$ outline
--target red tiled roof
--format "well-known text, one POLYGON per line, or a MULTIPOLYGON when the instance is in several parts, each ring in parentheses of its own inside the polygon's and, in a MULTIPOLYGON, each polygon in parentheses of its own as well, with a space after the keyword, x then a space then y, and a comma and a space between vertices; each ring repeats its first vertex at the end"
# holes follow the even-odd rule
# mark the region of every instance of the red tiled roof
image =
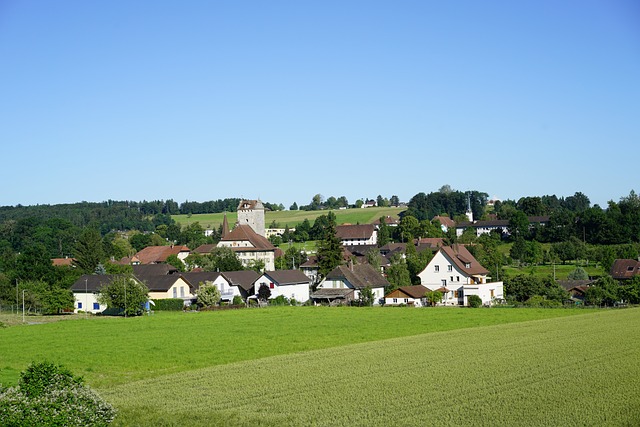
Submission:
POLYGON ((631 259, 616 259, 613 264, 611 270, 611 275, 613 278, 618 280, 623 279, 630 279, 636 275, 640 274, 640 261, 635 260, 631 259))
MULTIPOLYGON (((275 248, 268 239, 256 233, 249 225, 242 224, 236 226, 228 235, 222 238, 221 241, 229 242, 238 241, 249 241, 253 248, 253 249, 266 250, 275 250, 275 248)), ((252 249, 246 247, 242 248, 232 247, 233 251, 244 251, 252 249)))
POLYGON ((168 256, 173 254, 177 255, 181 252, 190 252, 189 248, 185 246, 150 246, 143 249, 136 254, 136 256, 140 261, 141 264, 148 264, 161 262, 165 262, 168 256))
POLYGON ((473 256, 466 248, 465 246, 457 244, 453 246, 446 246, 441 248, 440 251, 457 266, 459 270, 463 271, 469 275, 485 275, 489 273, 473 256), (467 263, 469 267, 466 266, 467 263))
POLYGON ((372 224, 364 224, 360 225, 344 225, 336 226, 336 234, 338 238, 342 240, 355 239, 367 239, 371 238, 375 230, 375 226, 372 224))
POLYGON ((74 259, 72 258, 64 257, 66 258, 54 258, 53 257, 52 262, 54 266, 71 266, 73 263, 74 259))

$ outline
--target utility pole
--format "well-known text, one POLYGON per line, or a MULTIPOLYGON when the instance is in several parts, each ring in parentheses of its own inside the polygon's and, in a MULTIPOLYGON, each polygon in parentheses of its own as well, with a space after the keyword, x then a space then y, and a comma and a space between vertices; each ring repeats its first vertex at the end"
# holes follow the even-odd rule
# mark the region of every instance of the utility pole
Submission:
POLYGON ((22 322, 25 323, 25 291, 27 290, 23 290, 22 293, 22 322))

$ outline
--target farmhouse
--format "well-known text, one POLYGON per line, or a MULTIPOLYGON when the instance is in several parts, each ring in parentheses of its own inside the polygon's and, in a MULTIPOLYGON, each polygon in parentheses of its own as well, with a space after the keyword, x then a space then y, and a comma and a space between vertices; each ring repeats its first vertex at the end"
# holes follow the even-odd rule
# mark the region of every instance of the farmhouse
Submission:
POLYGON ((377 230, 374 224, 362 224, 360 225, 342 225, 336 226, 336 234, 343 246, 366 245, 377 245, 377 230))
POLYGON ((254 288, 256 293, 262 284, 269 287, 271 294, 270 298, 272 299, 281 295, 289 299, 294 299, 299 302, 305 302, 309 299, 310 279, 304 273, 299 270, 279 270, 275 271, 265 271, 254 283, 254 288))
POLYGON ((620 280, 626 280, 631 279, 635 276, 640 274, 640 261, 632 259, 616 259, 612 265, 610 273, 613 279, 620 280))
MULTIPOLYGON (((95 275, 83 275, 70 287, 74 297, 74 313, 81 311, 88 312, 93 314, 100 313, 108 307, 98 302, 98 296, 102 287, 109 284, 115 279, 124 276, 120 275, 95 275)), ((137 278, 131 278, 134 280, 139 281, 137 278)))
POLYGON ((310 297, 316 302, 327 302, 331 304, 349 303, 360 298, 360 293, 364 288, 369 287, 372 291, 374 295, 374 304, 379 304, 384 295, 384 289, 390 285, 388 281, 372 266, 367 264, 348 265, 341 265, 333 269, 320 283, 317 289, 310 297))
MULTIPOLYGON (((456 235, 461 236, 467 228, 473 229, 478 237, 484 234, 488 234, 493 231, 498 232, 505 237, 510 235, 508 228, 509 226, 509 220, 504 220, 494 219, 492 220, 470 221, 457 224, 456 229, 456 235)), ((530 216, 528 218, 530 227, 533 227, 537 225, 542 226, 546 225, 549 221, 549 216, 530 216)))
POLYGON ((468 295, 478 295, 482 300, 483 304, 490 305, 494 299, 504 299, 503 282, 488 282, 488 271, 482 266, 478 262, 463 245, 441 247, 422 272, 418 274, 421 284, 433 291, 439 291, 443 293, 443 305, 468 305, 467 299, 468 295))

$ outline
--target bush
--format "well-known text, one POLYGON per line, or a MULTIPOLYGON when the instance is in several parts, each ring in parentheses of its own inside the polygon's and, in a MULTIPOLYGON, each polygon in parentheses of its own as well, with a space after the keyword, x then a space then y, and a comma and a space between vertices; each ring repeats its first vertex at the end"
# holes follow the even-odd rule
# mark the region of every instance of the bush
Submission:
POLYGON ((477 295, 469 295, 467 298, 468 306, 472 308, 477 308, 482 306, 482 299, 477 295))
POLYGON ((74 376, 67 368, 46 362, 32 364, 22 373, 18 386, 5 389, 0 388, 0 418, 3 426, 25 426, 40 425, 71 426, 105 426, 111 423, 115 417, 115 409, 87 386, 83 385, 83 378, 74 376))
POLYGON ((241 296, 237 295, 235 296, 234 296, 232 301, 232 305, 243 305, 244 303, 244 302, 241 296))
POLYGON ((271 305, 276 305, 280 306, 285 305, 289 305, 289 301, 285 296, 281 295, 280 295, 273 299, 272 299, 269 301, 271 305))
POLYGON ((169 299, 152 299, 155 305, 153 310, 160 311, 180 311, 184 309, 184 301, 181 299, 171 298, 169 299))

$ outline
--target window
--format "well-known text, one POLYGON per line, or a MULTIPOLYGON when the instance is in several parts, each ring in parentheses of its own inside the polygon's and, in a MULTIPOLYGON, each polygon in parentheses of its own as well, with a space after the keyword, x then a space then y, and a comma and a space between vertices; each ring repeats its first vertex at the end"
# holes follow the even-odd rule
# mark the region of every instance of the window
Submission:
POLYGON ((454 298, 458 298, 458 291, 454 291, 454 298))
POLYGON ((173 298, 177 298, 177 288, 174 287, 173 290, 173 298))
POLYGON ((270 289, 274 289, 274 283, 272 282, 270 282, 269 287, 270 289))
POLYGON ((465 262, 465 268, 470 268, 471 266, 471 264, 467 262, 466 264, 465 262))
POLYGON ((404 303, 408 303, 408 298, 404 298, 404 303))
POLYGON ((452 271, 452 265, 448 265, 447 267, 447 271, 450 272, 452 271))
POLYGON ((181 286, 180 289, 180 296, 183 297, 185 296, 184 290, 184 286, 181 286))
POLYGON ((439 272, 439 265, 435 265, 434 268, 435 266, 435 272, 439 272))
POLYGON ((397 298, 393 298, 393 303, 397 303, 397 298))
POLYGON ((78 302, 78 307, 76 308, 81 309, 82 309, 82 302, 78 302))
POLYGON ((100 308, 100 306, 98 302, 94 302, 93 305, 93 310, 99 310, 100 308))
POLYGON ((443 287, 445 287, 447 283, 446 279, 442 279, 441 282, 443 287))
POLYGON ((452 276, 450 276, 450 281, 453 282, 454 281, 454 277, 452 276))
POLYGON ((490 292, 490 297, 493 298, 494 298, 494 289, 491 289, 490 292))
POLYGON ((456 281, 459 282, 460 280, 460 276, 456 276, 456 281))

